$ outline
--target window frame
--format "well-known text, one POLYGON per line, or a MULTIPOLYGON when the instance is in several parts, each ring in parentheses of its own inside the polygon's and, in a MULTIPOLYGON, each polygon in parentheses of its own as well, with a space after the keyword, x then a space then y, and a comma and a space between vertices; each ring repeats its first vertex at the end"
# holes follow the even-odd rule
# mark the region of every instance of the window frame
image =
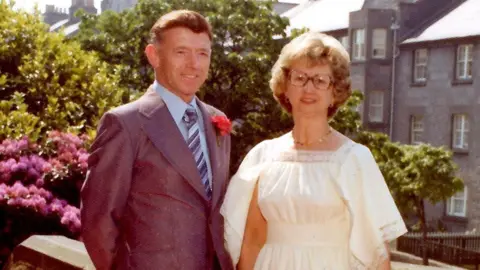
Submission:
POLYGON ((458 45, 456 52, 455 69, 455 78, 458 80, 462 81, 468 80, 472 80, 473 76, 473 44, 460 44, 462 45, 458 45), (465 72, 463 73, 465 74, 460 74, 461 71, 465 72))
POLYGON ((366 39, 365 32, 365 28, 361 28, 353 30, 352 37, 352 56, 353 60, 358 61, 362 61, 366 59, 366 47, 365 43, 366 39), (360 37, 361 39, 358 38, 360 37))
POLYGON ((387 55, 387 30, 384 28, 376 28, 372 30, 372 58, 377 59, 385 59, 387 55), (375 55, 375 51, 378 50, 382 51, 382 54, 375 55))
POLYGON ((368 116, 369 122, 374 123, 383 123, 384 121, 385 95, 384 91, 376 90, 374 90, 369 93, 368 112, 368 116), (380 100, 382 101, 378 104, 374 102, 376 102, 377 94, 381 96, 380 100), (380 116, 374 115, 373 115, 374 110, 375 112, 380 112, 380 116))

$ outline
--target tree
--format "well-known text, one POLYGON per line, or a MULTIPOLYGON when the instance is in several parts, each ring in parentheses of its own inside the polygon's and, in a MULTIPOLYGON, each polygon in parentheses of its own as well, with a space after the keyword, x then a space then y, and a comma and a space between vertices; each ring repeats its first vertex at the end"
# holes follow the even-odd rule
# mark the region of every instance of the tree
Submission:
POLYGON ((62 34, 48 32, 48 26, 41 21, 41 17, 38 11, 33 14, 22 11, 14 11, 11 4, 6 4, 4 0, 0 0, 0 40, 4 41, 0 45, 0 96, 3 101, 0 116, 2 131, 0 135, 0 139, 13 136, 18 138, 18 130, 4 130, 17 126, 23 127, 24 135, 28 135, 33 138, 45 133, 46 130, 58 129, 62 130, 83 131, 89 128, 94 128, 99 117, 111 107, 120 104, 120 99, 124 91, 118 83, 119 77, 114 67, 110 68, 107 63, 100 61, 94 53, 89 53, 82 50, 78 42, 65 40, 62 34))
POLYGON ((357 141, 366 145, 370 148, 385 178, 387 184, 403 216, 406 217, 410 214, 414 214, 418 219, 422 234, 423 258, 424 265, 428 265, 426 240, 428 229, 426 221, 425 205, 424 204, 425 200, 435 204, 445 200, 463 189, 463 181, 456 176, 458 166, 453 162, 452 152, 442 147, 435 147, 427 144, 415 145, 408 145, 391 142, 387 135, 379 133, 365 131, 361 131, 357 136, 357 141))
POLYGON ((3 138, 20 139, 27 133, 33 140, 37 140, 41 136, 41 132, 45 124, 41 121, 39 117, 32 114, 27 111, 28 107, 24 102, 24 95, 17 92, 12 95, 11 100, 0 100, 0 121, 1 125, 0 130, 0 140, 3 138))
POLYGON ((434 204, 445 200, 463 189, 463 181, 455 175, 457 170, 457 166, 453 161, 452 156, 452 152, 447 150, 442 147, 435 147, 425 144, 417 146, 407 145, 403 145, 402 168, 406 177, 399 179, 397 196, 400 200, 409 205, 419 219, 420 225, 423 235, 423 261, 424 265, 428 265, 426 241, 427 241, 427 229, 424 201, 426 200, 434 204))
POLYGON ((329 122, 332 127, 341 133, 351 137, 353 137, 357 134, 362 130, 362 124, 361 117, 357 109, 363 100, 363 95, 359 90, 355 90, 345 104, 341 106, 333 118, 329 122))
POLYGON ((157 0, 140 0, 134 8, 119 13, 107 12, 100 15, 84 15, 77 39, 85 50, 93 50, 104 60, 114 64, 123 64, 121 84, 133 92, 143 92, 153 81, 153 73, 144 55, 144 49, 147 44, 150 28, 160 16, 174 9, 189 9, 197 11, 206 16, 213 28, 214 35, 212 60, 209 77, 199 95, 203 100, 225 112, 236 124, 236 133, 232 139, 232 171, 252 145, 268 137, 274 136, 285 129, 291 124, 289 116, 285 114, 274 99, 269 86, 270 70, 279 54, 282 47, 288 21, 275 13, 272 7, 272 1, 240 0, 198 0, 194 1, 178 0, 165 1, 157 0))

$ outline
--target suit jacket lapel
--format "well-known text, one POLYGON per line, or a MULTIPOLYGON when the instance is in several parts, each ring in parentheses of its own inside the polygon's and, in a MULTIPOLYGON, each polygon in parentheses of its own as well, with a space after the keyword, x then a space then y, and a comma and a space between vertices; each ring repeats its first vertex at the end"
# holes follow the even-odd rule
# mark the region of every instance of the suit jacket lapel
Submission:
POLYGON ((221 176, 220 170, 223 162, 218 158, 221 157, 221 148, 217 143, 217 136, 216 132, 212 123, 211 117, 213 116, 213 112, 211 112, 207 109, 205 104, 198 99, 197 98, 197 103, 202 113, 205 130, 206 139, 208 147, 210 161, 212 173, 212 208, 213 210, 220 197, 224 179, 221 176))
POLYGON ((207 200, 205 192, 201 182, 199 173, 193 156, 169 111, 161 97, 150 87, 143 97, 139 100, 140 104, 140 109, 142 125, 145 132, 155 147, 162 152, 164 156, 171 164, 204 199, 207 200))

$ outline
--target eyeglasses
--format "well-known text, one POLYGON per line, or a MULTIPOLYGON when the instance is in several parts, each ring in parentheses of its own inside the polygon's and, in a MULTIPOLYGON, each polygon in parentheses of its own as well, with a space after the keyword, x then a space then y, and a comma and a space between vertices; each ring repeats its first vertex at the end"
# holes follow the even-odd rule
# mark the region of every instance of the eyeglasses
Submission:
POLYGON ((314 76, 308 76, 306 73, 292 69, 286 69, 283 71, 287 72, 288 77, 290 84, 291 84, 295 86, 303 87, 311 80, 315 88, 319 90, 326 90, 331 85, 332 81, 329 75, 320 75, 318 74, 314 76))

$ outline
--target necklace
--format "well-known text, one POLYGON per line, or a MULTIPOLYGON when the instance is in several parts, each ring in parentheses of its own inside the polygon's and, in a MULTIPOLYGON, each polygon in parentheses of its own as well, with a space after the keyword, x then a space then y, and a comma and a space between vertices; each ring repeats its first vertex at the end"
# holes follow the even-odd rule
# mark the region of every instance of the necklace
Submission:
POLYGON ((329 126, 328 131, 322 136, 317 140, 309 143, 301 142, 297 141, 294 136, 294 135, 292 130, 292 136, 294 140, 294 144, 296 145, 303 146, 308 146, 318 142, 319 143, 320 143, 324 142, 327 138, 332 132, 333 129, 329 126))

